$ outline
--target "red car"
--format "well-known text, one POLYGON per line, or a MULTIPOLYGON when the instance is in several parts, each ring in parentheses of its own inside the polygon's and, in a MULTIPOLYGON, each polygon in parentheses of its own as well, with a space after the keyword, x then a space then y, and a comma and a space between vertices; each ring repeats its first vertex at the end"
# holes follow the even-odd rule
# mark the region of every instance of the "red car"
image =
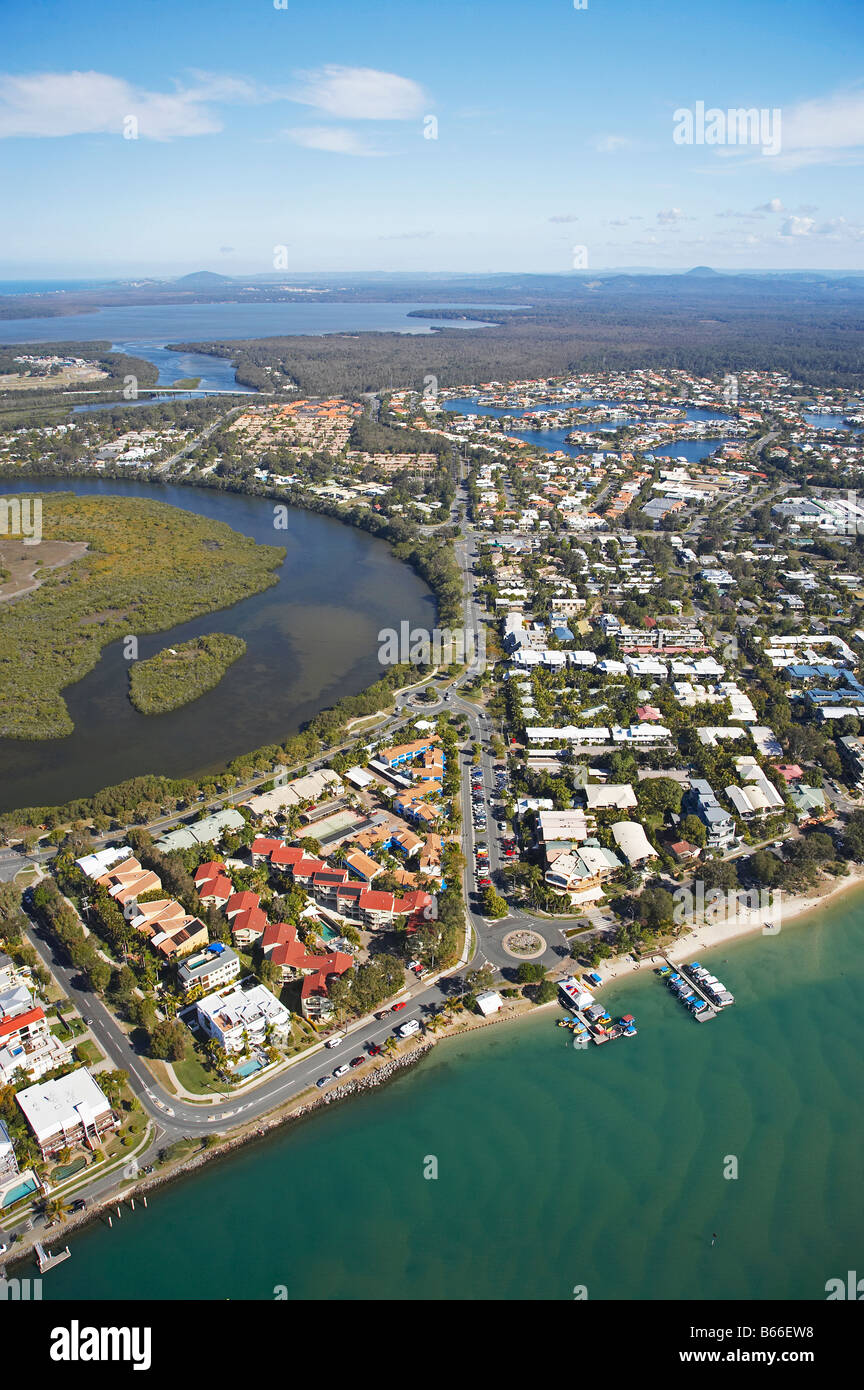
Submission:
POLYGON ((478 886, 483 888, 491 886, 491 879, 487 878, 480 878, 478 881, 478 886))
POLYGON ((407 1001, 403 1001, 397 1003, 393 1005, 392 1010, 394 1012, 399 1011, 407 1007, 407 1001))

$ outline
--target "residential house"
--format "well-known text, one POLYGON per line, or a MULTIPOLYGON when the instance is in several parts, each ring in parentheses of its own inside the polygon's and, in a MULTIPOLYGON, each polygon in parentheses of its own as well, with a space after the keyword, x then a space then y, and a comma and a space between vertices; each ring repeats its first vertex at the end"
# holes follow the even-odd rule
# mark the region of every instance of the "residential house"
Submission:
POLYGON ((291 1028, 291 1016, 289 1010, 264 986, 256 982, 252 984, 236 982, 197 1001, 195 1006, 198 1022, 202 1030, 221 1045, 228 1054, 236 1054, 249 1047, 264 1045, 271 1032, 276 1039, 289 1035, 291 1028))
POLYGON ((188 957, 178 969, 178 979, 185 993, 189 993, 193 988, 202 987, 210 993, 228 983, 240 973, 240 962, 235 952, 230 947, 217 942, 210 944, 201 951, 188 957))

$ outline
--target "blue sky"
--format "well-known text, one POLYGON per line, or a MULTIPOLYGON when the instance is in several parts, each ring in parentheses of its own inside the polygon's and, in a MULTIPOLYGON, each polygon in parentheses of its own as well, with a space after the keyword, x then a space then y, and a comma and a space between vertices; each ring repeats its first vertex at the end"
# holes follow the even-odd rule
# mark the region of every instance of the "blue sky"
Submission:
POLYGON ((154 0, 125 6, 90 0, 30 0, 5 12, 0 60, 0 174, 3 190, 0 277, 176 273, 203 268, 230 274, 273 271, 275 247, 287 248, 275 268, 302 271, 566 271, 584 266, 864 268, 864 44, 864 5, 854 0, 731 0, 719 6, 684 0, 590 0, 578 11, 571 0, 377 0, 288 0, 284 10, 266 0, 154 0), (699 103, 724 115, 711 129, 722 143, 675 143, 676 123, 699 103), (729 141, 728 110, 766 111, 768 145, 729 141))

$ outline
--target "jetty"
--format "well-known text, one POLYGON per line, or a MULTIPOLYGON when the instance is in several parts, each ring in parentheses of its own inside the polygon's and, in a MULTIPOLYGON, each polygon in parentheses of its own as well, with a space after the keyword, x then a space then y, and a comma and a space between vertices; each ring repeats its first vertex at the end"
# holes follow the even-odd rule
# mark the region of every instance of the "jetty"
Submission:
POLYGON ((664 980, 671 993, 676 995, 700 1023, 715 1018, 720 1010, 734 1003, 734 998, 721 982, 696 961, 686 965, 678 965, 664 954, 665 967, 656 971, 664 980))
POLYGON ((41 1274, 48 1271, 71 1257, 71 1253, 68 1246, 61 1252, 54 1254, 45 1250, 41 1242, 36 1241, 34 1249, 38 1266, 41 1274))
POLYGON ((596 1003, 593 996, 575 976, 569 976, 559 981, 559 995, 563 1004, 572 1010, 571 1020, 561 1020, 561 1026, 569 1027, 576 1033, 598 1045, 622 1036, 631 1037, 636 1035, 635 1020, 632 1015, 626 1015, 615 1023, 604 1007, 596 1003))

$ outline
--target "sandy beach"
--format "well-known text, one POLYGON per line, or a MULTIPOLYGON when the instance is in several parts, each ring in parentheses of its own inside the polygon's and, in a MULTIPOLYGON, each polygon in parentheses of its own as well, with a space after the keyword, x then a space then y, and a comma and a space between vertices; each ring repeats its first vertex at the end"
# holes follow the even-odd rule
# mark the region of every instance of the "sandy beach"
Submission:
MULTIPOLYGON (((782 895, 776 906, 749 908, 736 904, 737 911, 720 916, 720 920, 703 921, 693 927, 684 926, 678 937, 672 941, 665 953, 676 963, 700 950, 706 950, 759 931, 766 935, 777 935, 788 924, 838 901, 843 896, 864 885, 864 866, 858 866, 845 877, 826 881, 823 890, 809 895, 782 895)), ((601 962, 597 972, 602 974, 604 983, 644 968, 652 968, 660 959, 660 950, 640 961, 620 957, 611 962, 601 962)))

